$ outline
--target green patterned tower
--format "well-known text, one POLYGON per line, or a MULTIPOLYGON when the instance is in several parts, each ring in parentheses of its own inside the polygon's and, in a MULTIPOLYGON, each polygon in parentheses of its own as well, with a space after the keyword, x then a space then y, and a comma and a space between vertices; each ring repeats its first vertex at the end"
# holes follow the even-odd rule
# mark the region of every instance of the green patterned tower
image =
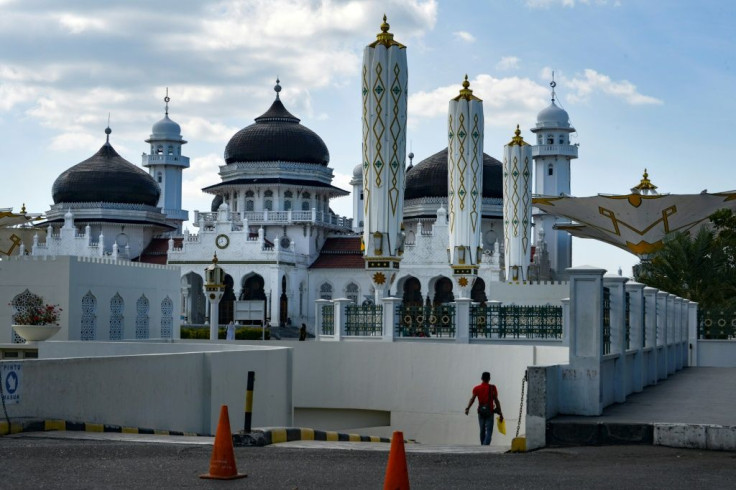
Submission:
POLYGON ((402 224, 405 171, 407 105, 407 68, 406 47, 394 40, 385 16, 376 40, 364 49, 362 68, 362 101, 364 222, 363 235, 364 255, 366 266, 376 291, 376 298, 381 299, 394 280, 403 251, 403 235, 402 224))
POLYGON ((466 74, 460 94, 449 102, 448 119, 448 198, 449 230, 449 261, 462 298, 467 298, 476 279, 482 251, 480 246, 483 172, 483 134, 484 121, 482 100, 472 94, 466 74))
POLYGON ((524 141, 518 125, 514 137, 504 148, 503 175, 503 211, 505 246, 505 272, 507 281, 524 281, 528 279, 527 272, 531 259, 531 236, 532 152, 532 147, 524 141))

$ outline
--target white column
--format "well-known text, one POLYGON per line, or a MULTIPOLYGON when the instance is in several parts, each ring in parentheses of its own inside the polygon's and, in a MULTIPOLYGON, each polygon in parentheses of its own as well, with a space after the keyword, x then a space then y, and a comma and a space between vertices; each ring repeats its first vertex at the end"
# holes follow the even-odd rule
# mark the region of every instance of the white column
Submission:
POLYGON ((646 384, 643 367, 644 357, 644 296, 643 294, 644 284, 632 281, 625 284, 625 289, 629 296, 629 301, 630 309, 629 313, 630 333, 630 350, 634 352, 631 376, 632 384, 631 389, 635 392, 640 392, 646 384))
POLYGON ((688 366, 698 366, 698 304, 697 302, 689 301, 687 305, 688 313, 688 321, 687 328, 689 341, 688 346, 690 353, 688 366))
POLYGON ((668 374, 673 374, 676 370, 676 351, 675 322, 675 295, 670 293, 667 297, 667 366, 668 374))
POLYGON ((656 384, 658 379, 658 362, 657 358, 658 354, 657 345, 657 297, 658 289, 646 286, 643 290, 644 297, 645 321, 645 341, 644 345, 645 351, 645 360, 644 364, 645 376, 645 384, 650 385, 656 384))
POLYGON ((532 241, 531 234, 532 154, 531 146, 526 143, 520 135, 519 125, 510 143, 504 146, 503 177, 503 211, 505 263, 506 280, 514 282, 524 281, 528 279, 527 275, 528 267, 531 261, 531 251, 532 241))
POLYGON ((658 352, 657 356, 658 368, 658 379, 665 379, 668 375, 668 370, 667 365, 668 361, 667 348, 667 325, 668 321, 667 308, 667 297, 669 293, 662 291, 658 291, 657 296, 657 346, 658 352))
POLYGON ((333 300, 334 308, 334 324, 335 340, 340 341, 345 334, 345 328, 347 317, 346 307, 353 302, 347 298, 338 298, 333 300))
POLYGON ((626 325, 625 284, 629 279, 612 273, 603 277, 603 286, 608 288, 610 293, 610 336, 611 354, 616 354, 620 357, 614 365, 614 383, 613 390, 614 400, 619 403, 625 402, 626 396, 626 382, 628 374, 626 363, 626 325))
POLYGON ((396 308, 402 303, 402 298, 398 297, 387 297, 382 300, 383 312, 383 327, 382 336, 384 341, 393 342, 395 334, 396 322, 396 308))
POLYGON ((218 306, 223 294, 222 291, 207 290, 205 286, 205 293, 207 296, 208 302, 210 306, 210 341, 218 341, 219 314, 219 310, 218 306))
POLYGON ((455 314, 456 320, 456 330, 455 339, 457 343, 461 343, 468 344, 470 339, 469 335, 470 325, 470 308, 472 300, 469 298, 456 298, 455 302, 456 306, 455 314))
POLYGON ((460 94, 449 102, 448 115, 448 203, 449 259, 459 298, 469 298, 471 289, 476 278, 482 251, 480 244, 482 205, 483 169, 483 131, 484 125, 482 101, 473 94, 466 76, 460 94))
POLYGON ((570 329, 570 298, 561 298, 562 310, 562 345, 570 347, 570 339, 569 335, 570 329))

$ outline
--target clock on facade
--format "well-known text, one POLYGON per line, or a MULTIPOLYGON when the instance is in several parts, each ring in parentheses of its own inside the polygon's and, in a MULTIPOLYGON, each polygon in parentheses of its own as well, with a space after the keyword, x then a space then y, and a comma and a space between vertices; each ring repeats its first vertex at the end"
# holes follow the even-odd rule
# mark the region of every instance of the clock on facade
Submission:
POLYGON ((221 249, 225 249, 229 244, 229 238, 226 234, 221 234, 216 237, 216 246, 221 249))

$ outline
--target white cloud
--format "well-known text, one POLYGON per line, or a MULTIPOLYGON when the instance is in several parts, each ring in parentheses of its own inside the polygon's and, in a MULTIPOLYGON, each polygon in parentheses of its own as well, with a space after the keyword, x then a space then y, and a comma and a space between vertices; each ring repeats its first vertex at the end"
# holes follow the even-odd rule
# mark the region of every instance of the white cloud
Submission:
POLYGON ((211 121, 201 117, 191 117, 182 123, 182 132, 188 139, 220 143, 225 142, 236 132, 240 129, 227 126, 223 124, 211 121))
POLYGON ((599 5, 597 6, 612 5, 617 7, 621 4, 619 0, 615 0, 611 1, 607 0, 525 0, 526 6, 530 8, 549 8, 553 6, 574 7, 578 4, 589 5, 599 5))
POLYGON ((101 138, 96 138, 87 133, 81 132, 65 132, 53 138, 50 147, 53 151, 63 151, 61 152, 77 150, 87 151, 101 144, 101 138))
MULTIPOLYGON (((544 107, 548 94, 548 90, 530 79, 517 77, 495 78, 486 74, 481 74, 470 81, 470 87, 474 95, 482 99, 484 103, 484 116, 486 125, 497 127, 510 127, 522 121, 534 120, 540 107, 544 107)), ((447 113, 448 103, 451 98, 457 95, 461 86, 457 85, 439 87, 431 91, 410 94, 408 104, 408 110, 410 121, 423 118, 444 117, 447 113)))
POLYGON ((456 38, 468 43, 473 43, 477 40, 476 39, 473 35, 468 32, 464 31, 458 31, 453 33, 456 38))
POLYGON ((505 71, 518 69, 520 60, 518 57, 512 56, 506 56, 501 58, 501 59, 496 65, 496 69, 500 71, 505 71))
POLYGON ((87 17, 71 14, 64 14, 59 17, 59 22, 63 28, 72 34, 79 34, 89 30, 95 30, 100 31, 104 30, 107 26, 106 22, 102 19, 87 17))
POLYGON ((183 175, 182 189, 183 199, 192 210, 196 210, 209 212, 210 209, 209 204, 214 196, 202 193, 201 189, 210 185, 217 181, 217 177, 219 170, 219 166, 224 164, 222 156, 213 153, 200 157, 190 159, 190 167, 183 175))
POLYGON ((594 93, 602 93, 622 100, 631 105, 659 105, 664 104, 662 100, 655 97, 646 95, 639 93, 636 86, 627 80, 614 81, 608 76, 600 73, 592 69, 585 69, 583 75, 577 75, 570 79, 564 77, 560 77, 560 81, 567 87, 573 89, 574 93, 569 94, 566 98, 572 102, 587 101, 594 93))
POLYGON ((7 111, 19 104, 31 101, 37 96, 37 90, 33 87, 22 84, 4 84, 0 83, 0 111, 7 111))

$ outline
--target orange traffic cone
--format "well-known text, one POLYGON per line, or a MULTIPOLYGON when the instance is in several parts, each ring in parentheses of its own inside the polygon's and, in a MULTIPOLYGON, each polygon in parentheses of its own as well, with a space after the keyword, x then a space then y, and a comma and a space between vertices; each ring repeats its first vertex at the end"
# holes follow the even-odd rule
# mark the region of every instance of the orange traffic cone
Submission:
POLYGON ((228 409, 226 405, 222 405, 211 458, 209 473, 200 475, 200 478, 215 479, 222 479, 226 480, 246 477, 246 474, 239 474, 236 467, 232 437, 229 420, 228 409))
POLYGON ((384 486, 384 490, 408 490, 410 487, 404 444, 403 433, 400 431, 394 431, 393 433, 388 463, 386 471, 384 486))

